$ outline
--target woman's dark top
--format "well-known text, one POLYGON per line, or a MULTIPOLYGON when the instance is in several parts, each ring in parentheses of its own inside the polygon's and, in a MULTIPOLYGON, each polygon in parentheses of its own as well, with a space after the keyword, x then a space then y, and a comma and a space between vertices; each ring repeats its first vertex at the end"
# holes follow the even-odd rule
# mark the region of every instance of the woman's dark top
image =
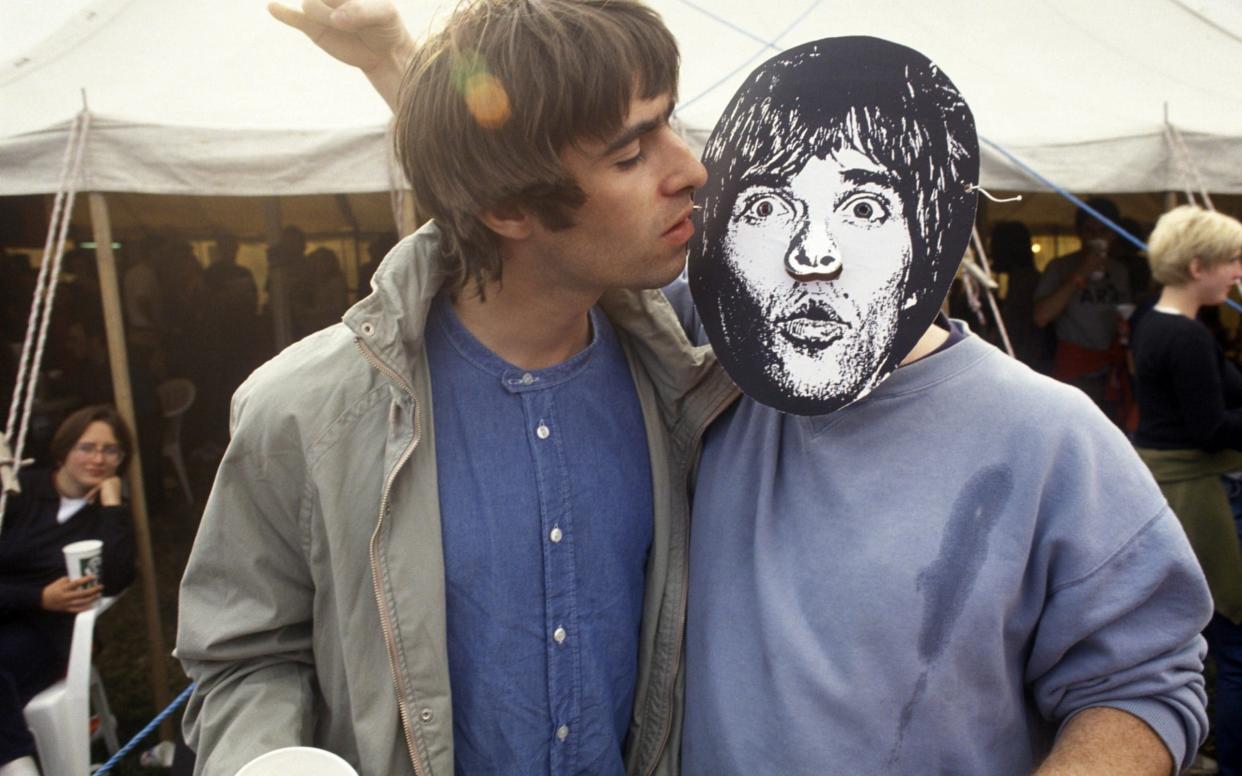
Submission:
POLYGON ((74 615, 43 610, 41 603, 42 590, 47 584, 67 574, 62 546, 81 540, 98 539, 103 542, 102 580, 106 596, 117 595, 134 580, 134 543, 130 511, 126 505, 109 507, 89 502, 62 524, 56 520, 61 498, 54 485, 52 472, 47 470, 24 470, 19 475, 22 493, 9 496, 0 533, 0 622, 17 618, 42 620, 49 629, 62 632, 62 638, 53 639, 67 650, 74 615))
POLYGON ((1184 316, 1154 310, 1142 319, 1133 336, 1137 396, 1140 418, 1135 437, 1136 446, 1158 449, 1201 449, 1209 452, 1228 448, 1242 450, 1242 374, 1226 357, 1206 326, 1184 316))

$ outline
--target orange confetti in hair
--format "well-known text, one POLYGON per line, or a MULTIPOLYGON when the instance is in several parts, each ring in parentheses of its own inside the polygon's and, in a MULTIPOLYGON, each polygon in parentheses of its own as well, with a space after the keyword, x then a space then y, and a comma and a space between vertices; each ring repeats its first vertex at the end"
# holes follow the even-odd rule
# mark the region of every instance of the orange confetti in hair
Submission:
POLYGON ((475 120, 483 129, 496 129, 504 125, 511 115, 511 108, 508 95, 500 81, 488 72, 477 72, 469 76, 464 85, 464 98, 468 109, 475 120))

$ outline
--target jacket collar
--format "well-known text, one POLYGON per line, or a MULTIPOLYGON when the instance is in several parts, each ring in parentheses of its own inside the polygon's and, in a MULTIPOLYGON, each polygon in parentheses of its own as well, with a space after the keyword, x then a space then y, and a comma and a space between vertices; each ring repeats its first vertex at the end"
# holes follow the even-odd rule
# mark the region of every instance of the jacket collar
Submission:
MULTIPOLYGON (((343 321, 360 340, 399 374, 410 375, 423 347, 426 320, 432 302, 447 278, 437 225, 432 221, 397 244, 378 266, 372 280, 373 292, 346 311, 343 321)), ((695 346, 689 341, 674 310, 659 290, 634 291, 619 289, 607 292, 598 303, 617 329, 623 332, 663 400, 676 401, 705 379, 716 363, 710 346, 695 346)))

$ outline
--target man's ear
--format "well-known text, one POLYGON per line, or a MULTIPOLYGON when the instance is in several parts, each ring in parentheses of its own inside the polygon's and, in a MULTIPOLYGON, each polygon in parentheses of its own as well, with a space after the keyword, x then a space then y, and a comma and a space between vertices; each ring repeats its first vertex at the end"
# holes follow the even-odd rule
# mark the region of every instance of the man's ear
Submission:
POLYGON ((1191 279, 1197 280, 1204 275, 1208 268, 1206 263, 1199 257, 1195 255, 1191 260, 1187 267, 1187 272, 1191 279))
POLYGON ((513 240, 525 240, 531 235, 534 225, 534 216, 528 211, 518 206, 511 204, 497 206, 483 212, 480 217, 484 224, 502 238, 513 240))

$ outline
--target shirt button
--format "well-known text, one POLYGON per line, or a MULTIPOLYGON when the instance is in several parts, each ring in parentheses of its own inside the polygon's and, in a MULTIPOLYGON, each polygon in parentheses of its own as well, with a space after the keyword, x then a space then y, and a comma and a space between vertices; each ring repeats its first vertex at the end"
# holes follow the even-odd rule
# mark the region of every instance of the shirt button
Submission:
POLYGON ((529 385, 533 383, 535 379, 533 375, 528 372, 524 373, 520 379, 521 384, 525 385, 529 385))
POLYGON ((547 439, 550 435, 551 431, 545 424, 541 422, 536 430, 536 434, 539 439, 547 439))
POLYGON ((565 741, 569 734, 569 728, 565 725, 561 725, 556 731, 556 736, 559 741, 565 741))
POLYGON ((552 543, 558 543, 563 539, 563 534, 562 530, 558 527, 554 527, 550 532, 549 537, 552 543))
POLYGON ((564 642, 566 638, 567 634, 563 627, 557 627, 553 633, 553 637, 556 643, 560 644, 564 642))

